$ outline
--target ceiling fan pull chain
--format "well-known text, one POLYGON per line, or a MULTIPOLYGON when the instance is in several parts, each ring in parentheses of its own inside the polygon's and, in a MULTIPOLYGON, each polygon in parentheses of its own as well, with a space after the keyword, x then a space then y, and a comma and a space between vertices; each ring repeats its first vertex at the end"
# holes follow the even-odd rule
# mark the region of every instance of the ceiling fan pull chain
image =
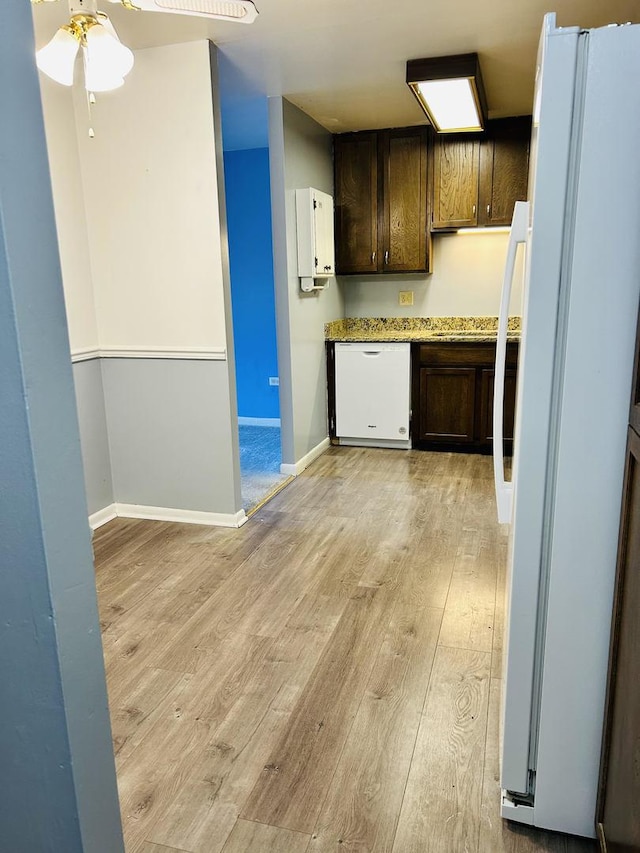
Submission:
MULTIPOLYGON (((86 89, 85 90, 88 118, 88 137, 91 139, 95 138, 95 133, 92 122, 92 107, 96 102, 96 97, 94 92, 86 89)), ((86 51, 83 51, 82 61, 85 68, 85 77, 86 75, 86 51)))
POLYGON ((88 116, 89 122, 88 135, 90 139, 94 139, 95 135, 94 129, 92 123, 92 107, 96 102, 96 98, 94 92, 86 91, 86 97, 88 116))

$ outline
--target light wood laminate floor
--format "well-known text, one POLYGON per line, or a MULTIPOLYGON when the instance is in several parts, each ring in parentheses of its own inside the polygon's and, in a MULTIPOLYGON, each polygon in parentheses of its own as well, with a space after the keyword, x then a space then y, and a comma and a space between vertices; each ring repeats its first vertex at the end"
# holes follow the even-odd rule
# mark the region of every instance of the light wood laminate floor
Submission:
POLYGON ((94 535, 98 590, 122 815, 128 853, 429 853, 534 853, 585 853, 596 849, 590 842, 506 824, 499 817, 498 753, 506 537, 495 521, 489 457, 345 448, 332 448, 239 530, 117 519, 94 535))

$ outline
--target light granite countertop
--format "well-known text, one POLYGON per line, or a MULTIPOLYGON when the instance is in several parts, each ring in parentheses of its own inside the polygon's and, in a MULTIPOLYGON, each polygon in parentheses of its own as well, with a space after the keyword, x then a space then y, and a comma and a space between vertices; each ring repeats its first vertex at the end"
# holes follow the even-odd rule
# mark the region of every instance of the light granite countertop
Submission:
MULTIPOLYGON (((346 318, 325 324, 325 338, 330 341, 351 342, 467 342, 492 343, 496 341, 498 317, 427 317, 423 318, 346 318)), ((512 316, 508 322, 508 341, 520 341, 521 317, 512 316)))

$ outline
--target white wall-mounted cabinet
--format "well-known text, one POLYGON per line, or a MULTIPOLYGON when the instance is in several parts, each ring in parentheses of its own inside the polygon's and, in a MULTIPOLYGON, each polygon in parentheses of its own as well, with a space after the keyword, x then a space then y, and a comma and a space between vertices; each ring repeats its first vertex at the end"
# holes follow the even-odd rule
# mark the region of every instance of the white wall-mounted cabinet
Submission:
POLYGON ((298 274, 301 280, 301 287, 303 291, 317 290, 326 287, 329 278, 335 274, 334 223, 334 212, 333 197, 314 188, 296 189, 297 246, 298 250, 298 274))

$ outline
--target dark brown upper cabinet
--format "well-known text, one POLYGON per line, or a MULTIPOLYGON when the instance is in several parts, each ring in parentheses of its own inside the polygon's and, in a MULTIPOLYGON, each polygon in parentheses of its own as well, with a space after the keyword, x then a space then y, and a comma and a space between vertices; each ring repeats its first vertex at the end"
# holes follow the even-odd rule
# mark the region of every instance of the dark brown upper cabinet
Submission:
POLYGON ((478 226, 478 199, 480 144, 479 140, 466 134, 460 135, 437 136, 434 149, 433 228, 451 229, 478 226))
POLYGON ((441 135, 436 138, 434 149, 433 211, 432 230, 448 230, 465 227, 510 225, 515 202, 527 198, 528 165, 531 128, 531 117, 518 117, 488 121, 486 133, 441 135))
POLYGON ((335 167, 335 216, 336 272, 344 274, 359 273, 377 273, 378 266, 378 132, 363 132, 343 135, 335 137, 334 161, 335 167))
POLYGON ((428 130, 422 126, 400 129, 344 134, 334 137, 335 150, 336 270, 337 274, 356 274, 418 272, 430 272, 430 245, 428 209, 428 130))
POLYGON ((484 225, 511 225, 515 202, 527 200, 530 136, 531 138, 531 118, 526 116, 514 118, 493 120, 488 123, 488 139, 481 145, 479 191, 479 209, 480 223, 484 225))

